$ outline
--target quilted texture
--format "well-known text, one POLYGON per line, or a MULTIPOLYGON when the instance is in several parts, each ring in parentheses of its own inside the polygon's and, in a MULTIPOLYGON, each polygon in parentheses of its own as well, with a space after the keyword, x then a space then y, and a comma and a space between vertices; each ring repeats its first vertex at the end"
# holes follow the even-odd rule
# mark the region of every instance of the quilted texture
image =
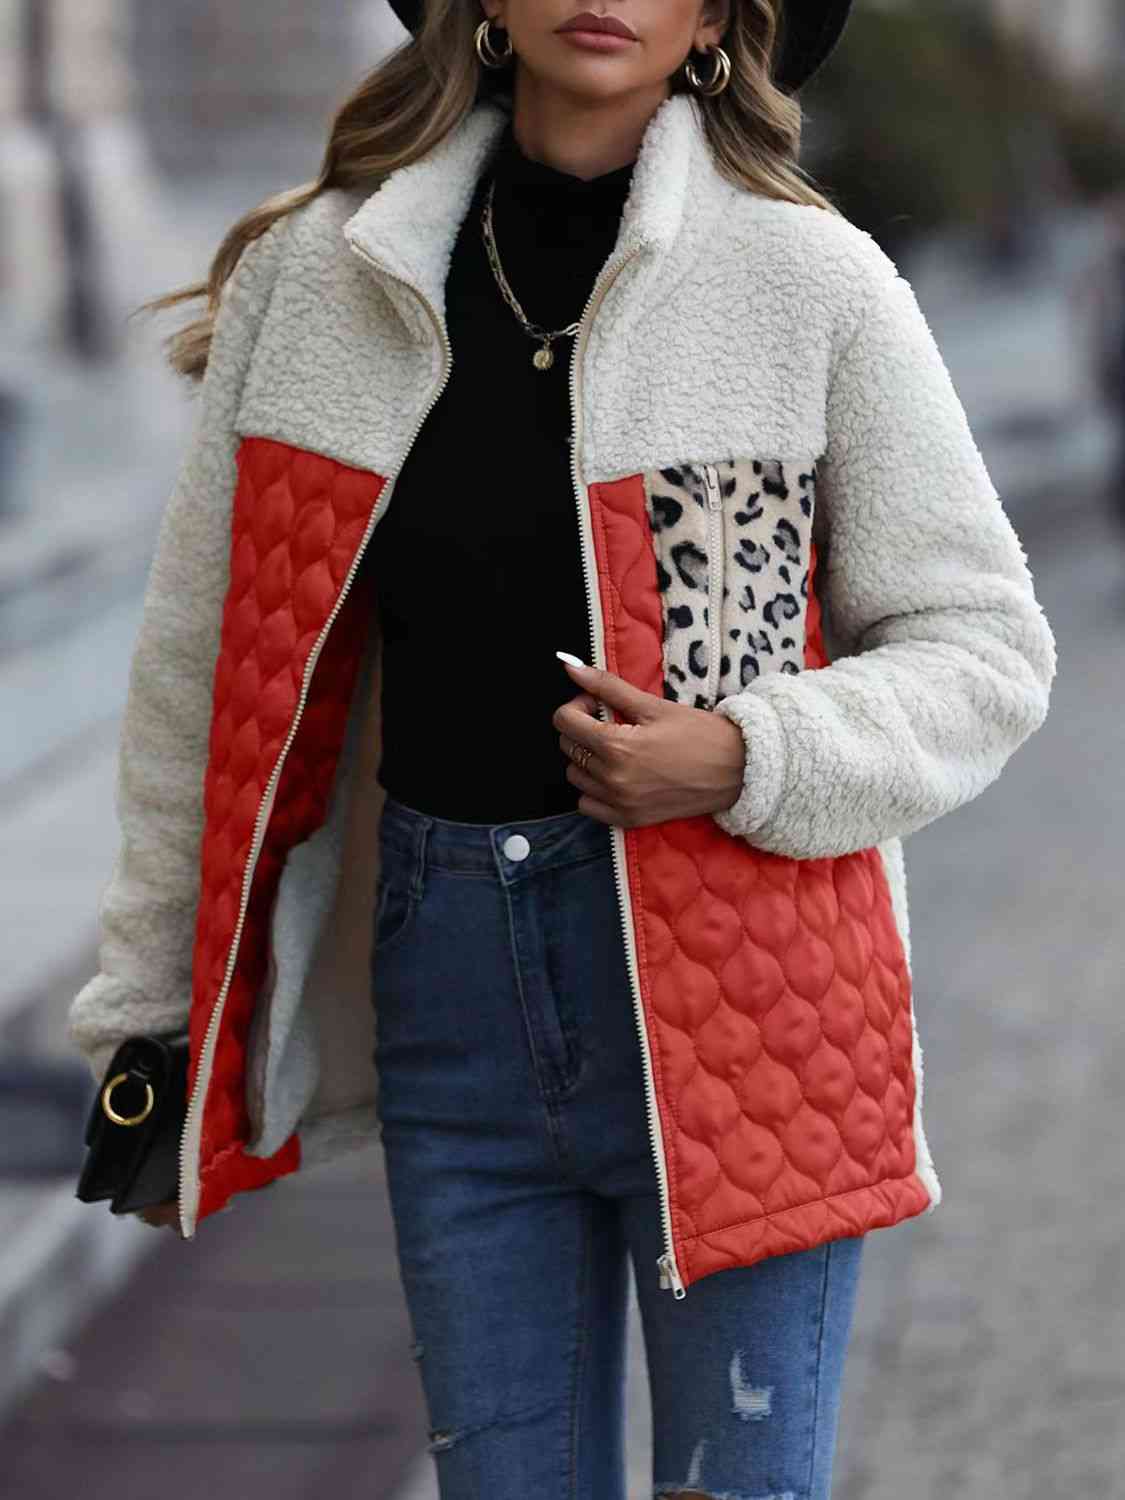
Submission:
MULTIPOLYGON (((684 1286, 715 1271, 893 1224, 927 1209, 931 1198, 916 1172, 910 973, 878 850, 807 861, 779 856, 727 835, 708 815, 624 830, 641 993, 664 1144, 675 1250, 684 1286)), ((643 475, 588 487, 604 626, 606 667, 649 692, 663 690, 662 622, 643 475)), ((805 670, 825 665, 819 606, 810 580, 805 670)))
MULTIPOLYGON (((233 504, 229 586, 223 610, 204 791, 205 824, 201 850, 201 889, 194 949, 189 1090, 196 1082, 205 1032, 222 985, 238 921, 242 888, 260 807, 290 732, 309 659, 335 607, 384 481, 380 477, 268 439, 246 438, 237 451, 238 481, 233 504)), ((289 851, 323 822, 341 748, 348 708, 371 614, 363 586, 351 588, 320 651, 297 730, 280 773, 253 876, 233 974, 224 1004, 202 1119, 199 1159, 201 1218, 221 1207, 232 1192, 259 1185, 300 1165, 297 1135, 269 1158, 247 1156, 242 1149, 250 1134, 245 1095, 247 1036, 268 963, 270 917, 281 871, 289 851)))

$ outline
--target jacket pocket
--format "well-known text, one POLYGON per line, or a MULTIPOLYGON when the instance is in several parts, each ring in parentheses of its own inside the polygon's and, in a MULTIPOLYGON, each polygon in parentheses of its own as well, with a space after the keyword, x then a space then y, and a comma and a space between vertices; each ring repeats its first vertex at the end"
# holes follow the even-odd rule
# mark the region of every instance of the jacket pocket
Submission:
POLYGON ((810 554, 815 496, 815 460, 747 458, 692 461, 645 473, 645 493, 662 607, 664 697, 707 709, 729 694, 742 690, 766 671, 803 671, 810 554))

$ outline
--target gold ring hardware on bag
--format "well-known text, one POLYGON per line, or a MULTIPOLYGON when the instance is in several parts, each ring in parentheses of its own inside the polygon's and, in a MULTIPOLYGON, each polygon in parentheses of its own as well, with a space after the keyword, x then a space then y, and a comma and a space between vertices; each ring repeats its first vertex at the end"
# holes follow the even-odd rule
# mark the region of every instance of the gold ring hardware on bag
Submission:
POLYGON ((145 1082, 146 1099, 143 1110, 133 1116, 123 1116, 117 1113, 110 1102, 112 1092, 117 1085, 129 1078, 128 1072, 120 1072, 108 1081, 102 1090, 101 1101, 103 1111, 110 1120, 119 1125, 132 1126, 139 1124, 152 1112, 155 1100, 154 1092, 150 1083, 145 1082))

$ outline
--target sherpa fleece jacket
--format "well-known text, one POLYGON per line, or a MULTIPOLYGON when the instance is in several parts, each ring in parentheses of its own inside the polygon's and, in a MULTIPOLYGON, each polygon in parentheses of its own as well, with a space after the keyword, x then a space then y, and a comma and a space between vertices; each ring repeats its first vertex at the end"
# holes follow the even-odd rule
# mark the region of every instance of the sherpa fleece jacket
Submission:
MULTIPOLYGON (((742 795, 725 811, 612 832, 614 866, 664 1230, 659 1280, 678 1297, 709 1273, 896 1223, 936 1207, 941 1194, 922 1123, 922 1058, 914 1012, 902 838, 981 793, 1044 718, 1056 663, 1053 635, 1034 596, 1030 572, 911 287, 871 237, 839 215, 750 193, 718 174, 690 94, 663 101, 645 129, 616 243, 592 290, 571 354, 572 478, 589 609, 590 660, 644 690, 704 705, 738 725, 747 751, 742 795)), ((231 1198, 371 1138, 378 1125, 372 1030, 378 1018, 378 966, 369 967, 372 916, 380 895, 377 855, 380 642, 370 601, 352 580, 417 434, 450 375, 443 289, 454 237, 507 115, 499 103, 480 101, 438 145, 371 191, 332 189, 274 225, 245 251, 223 295, 195 429, 163 521, 137 639, 120 745, 120 851, 101 901, 100 970, 72 1001, 70 1035, 99 1075, 117 1041, 133 1031, 189 1029, 191 1053, 178 1197, 184 1235, 231 1198)), ((489 449, 450 455, 451 480, 487 489, 489 449)), ((437 696, 461 660, 453 648, 416 691, 437 696)))

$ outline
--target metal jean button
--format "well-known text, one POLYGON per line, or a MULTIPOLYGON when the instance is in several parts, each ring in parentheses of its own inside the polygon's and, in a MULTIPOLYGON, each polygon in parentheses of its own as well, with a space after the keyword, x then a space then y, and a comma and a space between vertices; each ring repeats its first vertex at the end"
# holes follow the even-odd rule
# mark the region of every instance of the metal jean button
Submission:
POLYGON ((509 836, 503 843, 502 849, 507 858, 514 861, 520 861, 526 858, 530 851, 530 844, 525 836, 517 833, 509 836))

